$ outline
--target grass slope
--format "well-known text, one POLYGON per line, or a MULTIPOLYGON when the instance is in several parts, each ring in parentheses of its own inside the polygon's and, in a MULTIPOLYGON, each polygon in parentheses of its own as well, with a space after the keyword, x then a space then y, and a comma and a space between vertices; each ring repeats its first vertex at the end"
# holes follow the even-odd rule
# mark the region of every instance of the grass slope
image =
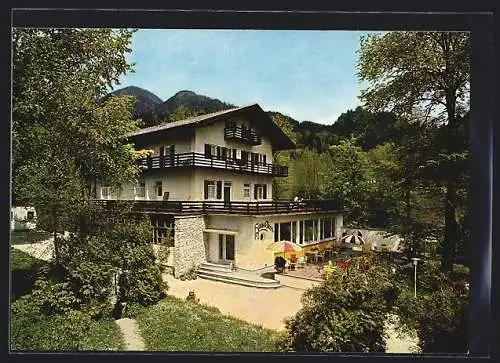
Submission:
POLYGON ((249 352, 267 352, 275 350, 273 343, 275 332, 220 313, 217 309, 183 300, 172 296, 168 296, 158 304, 147 308, 142 307, 134 308, 133 314, 139 325, 147 350, 154 351, 184 351, 249 352))

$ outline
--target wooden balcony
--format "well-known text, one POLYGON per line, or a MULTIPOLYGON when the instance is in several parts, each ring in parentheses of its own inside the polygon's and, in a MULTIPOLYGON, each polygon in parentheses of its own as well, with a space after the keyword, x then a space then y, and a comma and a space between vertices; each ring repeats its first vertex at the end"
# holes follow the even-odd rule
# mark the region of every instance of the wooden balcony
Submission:
POLYGON ((224 140, 233 140, 245 143, 252 146, 261 144, 262 140, 261 136, 251 129, 243 128, 240 126, 226 126, 224 130, 224 140))
MULTIPOLYGON (((220 201, 131 201, 133 204, 132 211, 141 213, 154 214, 190 215, 209 214, 259 215, 288 214, 294 214, 310 212, 331 212, 342 211, 341 203, 337 200, 305 200, 300 202, 288 201, 260 201, 250 202, 232 201, 228 202, 220 201)), ((97 200, 106 207, 112 207, 115 203, 119 203, 124 201, 106 200, 97 200)))
POLYGON ((284 166, 276 165, 265 163, 255 163, 238 159, 232 159, 228 158, 225 160, 215 157, 208 157, 204 154, 191 152, 186 153, 175 154, 168 156, 158 156, 142 158, 139 161, 140 166, 147 170, 153 169, 174 168, 200 167, 220 169, 268 175, 278 177, 284 177, 288 176, 288 167, 284 166))

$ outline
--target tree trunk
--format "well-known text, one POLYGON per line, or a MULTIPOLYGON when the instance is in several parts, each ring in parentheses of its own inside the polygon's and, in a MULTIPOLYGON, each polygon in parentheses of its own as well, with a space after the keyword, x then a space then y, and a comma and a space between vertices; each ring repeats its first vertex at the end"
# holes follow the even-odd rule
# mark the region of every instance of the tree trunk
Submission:
MULTIPOLYGON (((456 185, 457 181, 457 172, 455 163, 451 158, 447 163, 446 172, 446 185, 445 210, 445 227, 441 263, 441 269, 445 271, 452 271, 455 257, 456 244, 458 237, 457 229, 458 225, 456 219, 457 197, 456 185)), ((457 130, 455 109, 456 105, 456 99, 455 92, 448 92, 446 99, 448 119, 447 130, 448 128, 447 150, 447 154, 451 155, 457 151, 457 139, 456 134, 457 130)))

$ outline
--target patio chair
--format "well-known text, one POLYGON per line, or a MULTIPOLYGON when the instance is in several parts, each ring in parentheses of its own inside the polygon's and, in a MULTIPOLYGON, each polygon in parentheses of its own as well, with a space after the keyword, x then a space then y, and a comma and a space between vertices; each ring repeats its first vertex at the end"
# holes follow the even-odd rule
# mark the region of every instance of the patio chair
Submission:
POLYGON ((321 262, 324 262, 325 256, 326 252, 327 254, 326 250, 322 250, 317 253, 315 257, 317 263, 318 262, 321 260, 321 262))
POLYGON ((288 270, 295 270, 296 265, 297 263, 297 259, 296 255, 291 255, 288 268, 290 269, 288 270))

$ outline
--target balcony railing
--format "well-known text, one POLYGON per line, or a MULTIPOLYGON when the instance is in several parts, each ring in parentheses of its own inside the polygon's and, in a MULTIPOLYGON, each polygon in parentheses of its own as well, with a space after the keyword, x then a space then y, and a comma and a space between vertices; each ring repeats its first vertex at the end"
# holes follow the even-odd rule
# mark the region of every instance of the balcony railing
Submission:
MULTIPOLYGON (((333 212, 342 210, 341 203, 337 200, 305 200, 300 202, 288 201, 259 201, 251 202, 231 201, 227 202, 223 201, 132 201, 133 204, 132 211, 143 213, 157 213, 181 215, 212 214, 260 215, 283 214, 294 214, 308 212, 333 212)), ((98 202, 103 204, 108 207, 112 207, 116 203, 124 201, 106 200, 99 200, 98 202)))
POLYGON ((184 167, 203 167, 238 171, 269 175, 279 177, 284 177, 288 176, 288 167, 264 163, 258 163, 237 159, 232 159, 228 158, 224 160, 213 156, 208 158, 205 154, 191 152, 185 153, 175 154, 164 156, 156 156, 143 158, 139 160, 139 165, 147 169, 177 168, 184 167))
POLYGON ((225 140, 234 140, 246 143, 250 145, 259 145, 262 143, 262 139, 260 135, 251 129, 243 128, 240 126, 227 126, 224 130, 224 136, 225 140))

